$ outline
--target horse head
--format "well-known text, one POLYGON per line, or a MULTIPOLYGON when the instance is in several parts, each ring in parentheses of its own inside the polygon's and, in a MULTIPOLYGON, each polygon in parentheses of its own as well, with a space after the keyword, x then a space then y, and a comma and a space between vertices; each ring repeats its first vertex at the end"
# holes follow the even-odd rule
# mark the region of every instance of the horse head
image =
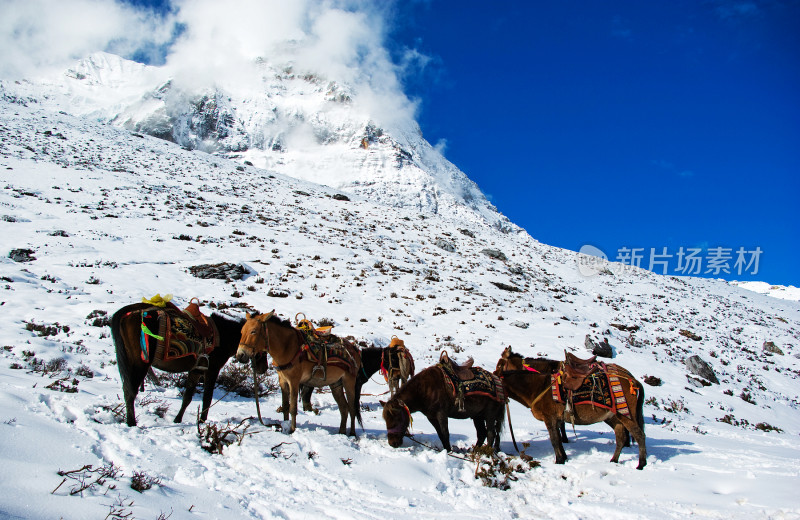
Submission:
POLYGON ((407 406, 401 399, 394 398, 387 402, 379 401, 383 407, 383 417, 387 426, 387 437, 389 445, 394 448, 402 446, 404 437, 408 434, 408 430, 412 422, 411 413, 407 406))
POLYGON ((246 314, 246 321, 242 328, 241 337, 236 355, 236 360, 241 363, 245 363, 252 360, 255 366, 265 366, 266 361, 266 357, 269 351, 269 338, 268 321, 274 314, 274 310, 266 314, 246 314))

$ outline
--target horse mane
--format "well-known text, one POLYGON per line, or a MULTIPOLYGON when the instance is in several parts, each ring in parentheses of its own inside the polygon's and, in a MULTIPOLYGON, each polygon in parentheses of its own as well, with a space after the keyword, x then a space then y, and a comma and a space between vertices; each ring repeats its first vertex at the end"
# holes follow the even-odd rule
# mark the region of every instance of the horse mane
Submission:
POLYGON ((290 320, 282 318, 278 316, 273 314, 267 321, 285 328, 290 328, 294 329, 295 327, 292 325, 290 320))
MULTIPOLYGON (((240 331, 245 321, 244 319, 234 318, 217 312, 211 313, 211 317, 218 329, 234 330, 238 329, 240 331)), ((219 331, 222 333, 222 330, 219 331)))

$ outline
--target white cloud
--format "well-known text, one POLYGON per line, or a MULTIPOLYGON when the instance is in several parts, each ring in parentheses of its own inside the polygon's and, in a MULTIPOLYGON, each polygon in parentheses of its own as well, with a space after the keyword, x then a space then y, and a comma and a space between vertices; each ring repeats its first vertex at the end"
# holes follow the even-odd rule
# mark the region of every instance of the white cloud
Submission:
POLYGON ((120 54, 130 54, 146 42, 164 43, 170 36, 170 29, 153 13, 132 8, 110 0, 71 0, 67 2, 60 0, 0 0, 0 49, 0 76, 7 78, 17 78, 60 71, 92 52, 103 50, 120 54))
POLYGON ((199 88, 235 84, 241 87, 256 86, 261 79, 254 65, 259 57, 277 65, 291 64, 296 73, 313 73, 326 79, 349 85, 359 105, 382 126, 413 128, 418 104, 404 95, 401 80, 404 67, 422 69, 426 62, 425 57, 411 50, 400 64, 394 64, 386 47, 387 23, 391 3, 360 0, 204 0, 167 0, 169 8, 164 15, 111 0, 0 0, 0 40, 3 50, 0 54, 0 77, 6 78, 48 74, 65 69, 92 52, 103 50, 131 58, 137 50, 142 53, 169 42, 164 66, 179 86, 199 88), (176 27, 181 27, 176 39, 176 27))

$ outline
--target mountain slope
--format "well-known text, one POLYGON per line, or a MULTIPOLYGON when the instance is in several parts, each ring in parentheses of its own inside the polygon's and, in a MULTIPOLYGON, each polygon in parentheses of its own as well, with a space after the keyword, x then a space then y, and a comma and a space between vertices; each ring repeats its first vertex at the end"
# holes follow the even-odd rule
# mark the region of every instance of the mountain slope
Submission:
POLYGON ((385 204, 410 207, 419 211, 474 218, 478 215, 504 230, 518 230, 487 201, 477 186, 424 139, 416 122, 387 107, 379 117, 370 112, 370 104, 354 89, 311 73, 295 72, 291 63, 278 65, 259 59, 240 76, 222 79, 213 86, 199 88, 171 78, 169 69, 146 66, 106 53, 95 53, 58 77, 18 84, 0 83, 0 92, 7 98, 26 98, 51 109, 92 118, 171 141, 189 149, 197 149, 370 198, 385 204))
MULTIPOLYGON (((3 350, 0 371, 0 429, 3 434, 0 516, 28 518, 99 518, 117 509, 143 519, 174 513, 173 518, 258 518, 316 516, 459 518, 598 518, 613 514, 631 518, 797 518, 794 484, 800 470, 799 370, 800 304, 772 298, 712 280, 666 277, 639 270, 583 278, 576 266, 577 254, 538 243, 525 233, 504 233, 476 215, 426 213, 354 194, 346 201, 333 189, 107 125, 41 108, 45 104, 7 95, 0 103, 0 206, 3 350), (178 388, 149 386, 139 405, 141 427, 127 428, 114 411, 120 402, 120 385, 111 342, 102 318, 124 305, 158 293, 173 293, 180 305, 193 297, 237 317, 247 308, 275 311, 292 320, 300 311, 313 320, 332 319, 337 333, 385 346, 393 334, 405 339, 420 369, 436 361, 441 350, 491 369, 506 345, 523 354, 561 358, 565 348, 586 357, 585 337, 608 339, 618 362, 640 379, 657 377, 661 386, 646 386, 648 467, 636 472, 636 449, 625 449, 619 465, 610 464, 612 435, 605 425, 576 428, 566 465, 557 466, 543 426, 515 402, 510 406, 515 436, 543 466, 519 475, 507 491, 482 486, 474 477, 475 465, 408 442, 399 450, 388 448, 378 402, 385 388, 376 377, 364 388, 364 431, 357 441, 334 435, 339 416, 329 393, 314 396, 321 414, 300 414, 298 431, 290 436, 254 424, 252 400, 217 390, 210 418, 220 425, 246 420, 255 434, 215 456, 202 449, 191 417, 178 426, 170 422, 179 402, 178 388), (125 474, 72 497, 58 472, 115 463, 125 474), (195 278, 192 267, 225 262, 244 265, 251 274, 240 280, 195 278), (684 364, 694 354, 709 364, 720 384, 707 385, 684 364), (140 495, 128 487, 135 471, 160 479, 160 484, 140 495)), ((455 447, 468 448, 476 436, 470 421, 450 421, 455 447)), ((416 439, 438 445, 432 426, 415 415, 416 439)), ((278 393, 270 393, 261 404, 267 419, 277 419, 278 393)), ((506 433, 501 449, 515 453, 506 433)))

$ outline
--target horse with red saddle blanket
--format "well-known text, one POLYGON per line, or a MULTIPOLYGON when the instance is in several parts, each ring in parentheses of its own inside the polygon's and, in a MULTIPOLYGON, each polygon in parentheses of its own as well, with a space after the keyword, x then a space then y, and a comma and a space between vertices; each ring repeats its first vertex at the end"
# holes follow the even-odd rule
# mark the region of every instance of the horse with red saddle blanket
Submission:
POLYGON ((642 469, 646 464, 646 454, 643 413, 644 390, 641 384, 625 369, 616 365, 606 365, 594 359, 582 360, 566 352, 566 358, 557 373, 539 373, 512 364, 516 359, 509 356, 500 357, 495 373, 501 377, 509 397, 530 408, 534 417, 545 422, 555 454, 557 464, 563 464, 567 459, 559 431, 559 425, 566 421, 576 424, 586 425, 604 421, 615 430, 616 448, 610 462, 617 462, 622 449, 626 443, 628 431, 632 435, 639 447, 639 463, 636 469, 642 469))

